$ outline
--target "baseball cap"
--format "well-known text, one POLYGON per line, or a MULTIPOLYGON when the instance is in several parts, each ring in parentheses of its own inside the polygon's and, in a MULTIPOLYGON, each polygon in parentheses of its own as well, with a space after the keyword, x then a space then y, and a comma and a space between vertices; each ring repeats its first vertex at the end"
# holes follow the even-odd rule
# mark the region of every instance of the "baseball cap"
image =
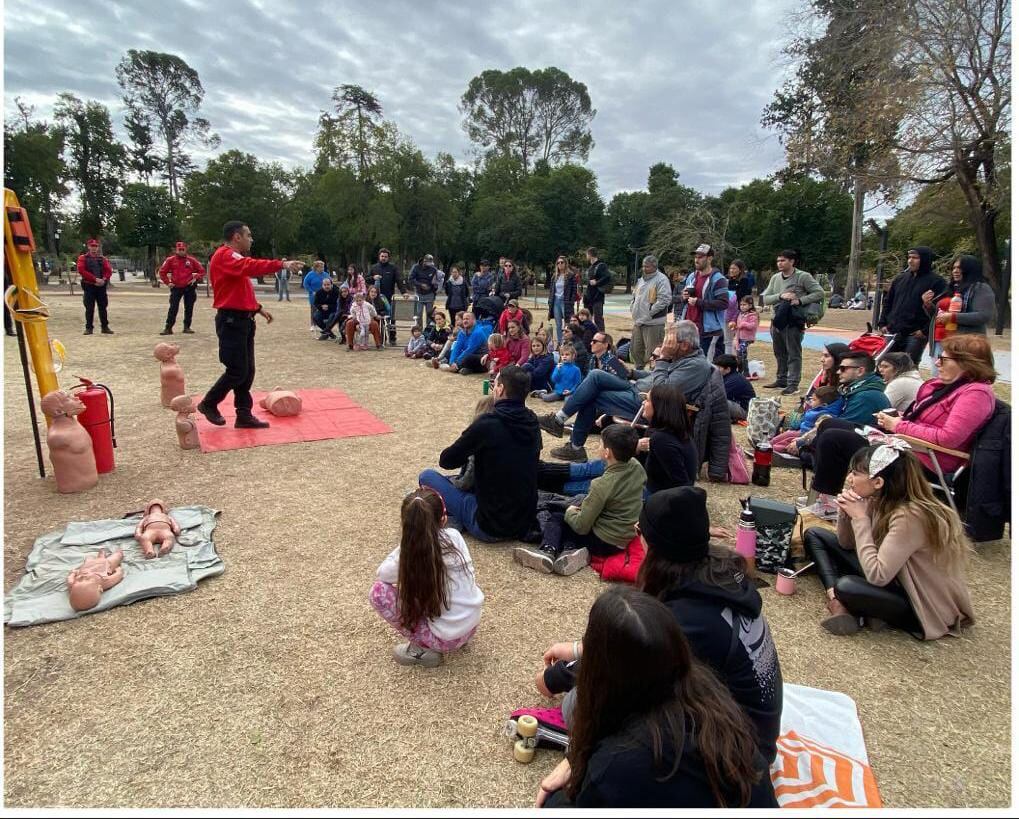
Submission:
POLYGON ((713 256, 713 250, 709 244, 702 243, 695 249, 694 254, 697 255, 704 255, 713 256))
POLYGON ((431 254, 427 254, 423 257, 425 261, 433 261, 434 259, 433 255, 431 254))
POLYGON ((86 243, 88 247, 98 247, 99 243, 97 239, 93 238, 89 238, 86 243))
POLYGON ((184 242, 180 241, 176 243, 175 248, 177 250, 188 250, 188 245, 184 242))

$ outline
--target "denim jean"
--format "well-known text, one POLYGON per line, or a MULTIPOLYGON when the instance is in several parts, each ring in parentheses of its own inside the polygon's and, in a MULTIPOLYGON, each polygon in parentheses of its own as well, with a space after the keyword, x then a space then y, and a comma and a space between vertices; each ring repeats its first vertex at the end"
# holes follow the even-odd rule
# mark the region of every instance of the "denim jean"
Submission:
POLYGON ((559 298, 554 298, 553 309, 554 320, 557 345, 561 345, 563 336, 563 324, 565 320, 565 308, 563 299, 559 298))
POLYGON ((432 469, 426 469, 419 476, 419 486, 432 488, 442 496, 447 512, 448 518, 463 527, 471 535, 482 542, 497 542, 504 539, 489 535, 479 528, 477 521, 477 497, 472 493, 463 491, 455 487, 449 478, 432 469))
POLYGON ((590 489, 590 484, 593 479, 603 475, 606 467, 605 461, 599 459, 582 463, 569 463, 570 479, 563 484, 563 494, 571 496, 581 494, 587 494, 590 489))
POLYGON ((415 319, 419 324, 422 329, 426 328, 430 319, 430 315, 435 305, 434 299, 427 301, 423 301, 419 298, 415 304, 414 311, 415 319))
POLYGON ((723 340, 723 336, 700 335, 700 345, 706 359, 710 362, 717 356, 722 354, 719 349, 723 340), (713 344, 715 344, 714 350, 711 349, 713 344), (716 345, 716 339, 718 343, 716 345))
POLYGON ((641 404, 634 387, 619 377, 603 370, 591 370, 578 387, 566 400, 563 410, 567 417, 576 415, 571 440, 575 446, 583 446, 588 433, 599 415, 605 413, 632 418, 640 408, 641 404))

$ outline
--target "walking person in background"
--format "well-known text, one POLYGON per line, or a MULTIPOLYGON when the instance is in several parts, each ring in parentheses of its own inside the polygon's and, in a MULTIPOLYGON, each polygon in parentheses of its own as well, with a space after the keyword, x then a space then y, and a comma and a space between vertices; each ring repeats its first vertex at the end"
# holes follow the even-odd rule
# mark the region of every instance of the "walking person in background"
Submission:
POLYGON ((77 268, 81 281, 86 325, 83 335, 93 335, 95 307, 98 307, 102 334, 114 334, 109 326, 107 309, 108 303, 107 285, 112 275, 112 268, 107 258, 101 254, 98 240, 91 238, 86 243, 87 253, 80 255, 77 260, 77 268))
POLYGON ((290 302, 289 287, 290 271, 285 268, 281 268, 275 275, 277 288, 277 301, 283 301, 285 296, 286 301, 290 302))
POLYGON ((593 320, 600 331, 605 331, 604 314, 605 297, 613 288, 612 274, 605 263, 599 259, 598 250, 593 247, 589 247, 586 252, 589 265, 586 278, 587 284, 583 299, 584 306, 588 308, 591 312, 593 320))
POLYGON ((765 386, 769 389, 781 389, 783 395, 792 395, 798 391, 802 367, 802 343, 806 324, 803 311, 794 309, 821 301, 824 297, 824 289, 809 273, 795 268, 800 255, 795 250, 787 249, 777 254, 776 265, 779 272, 772 277, 762 296, 765 305, 775 306, 771 324, 771 334, 774 352, 777 362, 777 374, 774 382, 765 386))
POLYGON ((197 284, 204 277, 205 271, 198 259, 188 253, 188 245, 182 241, 175 244, 175 252, 164 261, 159 270, 158 274, 163 283, 170 287, 169 307, 164 328, 159 335, 168 335, 172 333, 182 298, 184 302, 183 333, 193 334, 191 327, 194 307, 197 298, 197 284))

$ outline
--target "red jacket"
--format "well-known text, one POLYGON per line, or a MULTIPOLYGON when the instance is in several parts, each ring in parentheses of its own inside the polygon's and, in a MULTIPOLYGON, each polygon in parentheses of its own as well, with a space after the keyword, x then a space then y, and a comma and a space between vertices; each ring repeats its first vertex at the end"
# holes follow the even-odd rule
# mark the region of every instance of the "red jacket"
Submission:
POLYGON ((200 280, 206 272, 198 259, 190 255, 183 257, 172 254, 164 261, 158 272, 163 283, 177 288, 182 288, 200 280))
POLYGON ((490 372, 497 373, 506 366, 512 363, 510 351, 504 346, 504 347, 488 351, 490 372))
POLYGON ((225 244, 217 249, 210 260, 209 271, 210 283, 214 291, 213 308, 257 312, 261 307, 256 298, 250 278, 271 275, 282 268, 282 260, 256 259, 244 256, 225 244))
POLYGON ((86 253, 80 255, 77 260, 77 269, 80 277, 83 283, 92 284, 97 284, 99 277, 107 281, 112 277, 112 268, 107 258, 103 256, 93 256, 86 253), (101 274, 98 278, 95 274, 101 270, 101 274), (88 269, 91 265, 92 270, 88 269), (86 261, 89 259, 93 261, 86 261))

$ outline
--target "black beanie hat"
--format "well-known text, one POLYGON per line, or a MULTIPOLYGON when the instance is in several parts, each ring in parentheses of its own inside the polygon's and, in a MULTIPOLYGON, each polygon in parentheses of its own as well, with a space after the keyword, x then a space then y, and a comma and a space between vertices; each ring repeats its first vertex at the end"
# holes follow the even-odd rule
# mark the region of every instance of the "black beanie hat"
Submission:
POLYGON ((639 521, 641 532, 650 549, 660 556, 678 563, 688 563, 701 560, 708 555, 710 534, 705 490, 699 487, 677 487, 654 493, 645 503, 639 521))

